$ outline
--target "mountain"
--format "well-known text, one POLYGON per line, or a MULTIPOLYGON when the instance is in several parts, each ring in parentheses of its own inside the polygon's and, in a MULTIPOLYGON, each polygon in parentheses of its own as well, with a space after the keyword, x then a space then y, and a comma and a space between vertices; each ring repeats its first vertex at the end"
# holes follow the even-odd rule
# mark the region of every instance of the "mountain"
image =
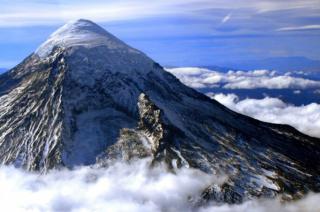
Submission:
POLYGON ((301 57, 295 56, 297 57, 276 57, 268 58, 260 60, 255 60, 243 61, 232 63, 233 62, 224 64, 225 66, 232 67, 236 69, 249 70, 263 69, 276 70, 284 72, 291 71, 304 71, 312 73, 315 72, 317 73, 320 72, 320 61, 318 60, 313 60, 305 57, 301 57))
POLYGON ((290 126, 265 123, 234 112, 202 94, 184 85, 180 81, 143 53, 127 45, 91 21, 80 20, 66 24, 55 32, 36 51, 14 68, 0 76, 0 160, 2 164, 9 164, 29 170, 45 172, 50 169, 62 167, 72 168, 81 165, 94 165, 104 167, 116 160, 128 161, 138 158, 151 157, 154 164, 161 162, 166 163, 170 171, 182 167, 192 167, 208 173, 227 175, 229 179, 222 185, 213 185, 205 190, 202 197, 203 201, 214 199, 218 201, 234 203, 257 197, 272 197, 282 193, 284 199, 292 199, 301 197, 309 191, 320 192, 320 140, 300 133, 290 126))

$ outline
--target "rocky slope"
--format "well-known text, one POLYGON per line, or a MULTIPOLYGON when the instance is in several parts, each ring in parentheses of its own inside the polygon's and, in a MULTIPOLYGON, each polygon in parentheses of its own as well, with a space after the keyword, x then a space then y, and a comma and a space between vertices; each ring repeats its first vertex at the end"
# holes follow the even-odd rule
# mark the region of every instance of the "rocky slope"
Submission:
POLYGON ((300 133, 290 126, 270 124, 258 121, 231 111, 215 101, 186 86, 143 53, 127 45, 97 25, 87 20, 80 20, 66 24, 57 31, 31 55, 16 67, 0 76, 0 163, 10 164, 30 170, 45 171, 63 166, 71 168, 80 165, 106 164, 119 159, 127 161, 144 157, 152 157, 154 162, 164 161, 171 170, 184 166, 196 168, 208 173, 228 175, 228 180, 221 186, 213 185, 203 192, 203 200, 214 199, 220 201, 233 203, 260 196, 271 197, 282 193, 286 199, 302 197, 307 191, 320 191, 320 140, 300 133))

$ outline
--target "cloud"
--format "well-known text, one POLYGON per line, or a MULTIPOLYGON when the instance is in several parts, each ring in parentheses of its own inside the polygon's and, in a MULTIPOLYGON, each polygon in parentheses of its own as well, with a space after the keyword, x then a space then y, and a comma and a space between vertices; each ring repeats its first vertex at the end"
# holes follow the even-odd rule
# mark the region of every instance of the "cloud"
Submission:
POLYGON ((306 25, 304 26, 288 27, 283 27, 276 30, 278 31, 295 31, 310 30, 320 30, 320 25, 306 25))
POLYGON ((33 173, 29 173, 10 167, 1 167, 0 172, 0 210, 5 211, 101 211, 155 211, 190 211, 193 205, 190 199, 198 197, 205 188, 215 182, 221 182, 218 178, 193 169, 180 169, 176 171, 176 174, 169 172, 162 165, 151 169, 149 160, 140 160, 130 164, 120 162, 108 168, 100 168, 80 167, 75 170, 69 170, 53 171, 45 175, 40 175, 33 173))
POLYGON ((0 166, 0 210, 5 211, 97 211, 145 212, 144 211, 163 212, 167 211, 204 212, 214 211, 218 212, 245 211, 285 211, 290 212, 319 210, 320 194, 311 194, 304 199, 297 202, 282 204, 278 199, 270 200, 254 200, 237 205, 217 204, 210 202, 208 206, 199 207, 196 203, 201 191, 213 183, 221 183, 223 179, 218 178, 193 169, 184 168, 176 171, 176 174, 167 171, 163 165, 151 169, 148 160, 139 160, 131 164, 123 163, 118 163, 108 168, 80 167, 74 170, 59 170, 52 171, 45 175, 39 175, 35 173, 29 173, 12 167, 0 166))
POLYGON ((177 77, 185 84, 191 87, 196 88, 202 88, 219 87, 227 89, 253 89, 257 88, 278 89, 283 89, 287 88, 292 89, 320 88, 320 81, 318 81, 291 76, 287 74, 281 75, 274 71, 264 70, 242 71, 229 71, 225 73, 213 71, 208 69, 192 67, 186 67, 182 68, 177 68, 165 69, 169 72, 173 74, 177 77))
MULTIPOLYGON (((314 0, 285 0, 281 1, 265 0, 259 0, 236 1, 232 2, 228 1, 210 0, 160 0, 150 1, 144 0, 134 1, 128 0, 114 1, 116 0, 108 1, 94 0, 89 2, 84 0, 56 1, 55 2, 34 0, 26 1, 18 0, 14 2, 8 0, 0 7, 0 26, 19 26, 42 25, 55 24, 67 21, 72 19, 85 18, 92 19, 99 22, 105 22, 162 16, 175 15, 198 17, 202 17, 211 16, 215 14, 214 12, 208 13, 208 11, 218 11, 235 10, 242 13, 241 17, 248 19, 248 15, 254 15, 260 13, 269 13, 273 11, 290 10, 295 10, 299 9, 301 14, 307 10, 316 10, 320 8, 318 2, 314 0)), ((225 22, 230 19, 230 14, 224 18, 222 22, 225 22)))
POLYGON ((224 17, 221 21, 221 23, 225 23, 229 21, 232 15, 230 12, 229 14, 224 17))
POLYGON ((294 127, 300 131, 311 136, 320 138, 320 104, 312 103, 307 105, 297 106, 290 105, 285 103, 281 100, 277 98, 266 97, 263 99, 245 99, 240 101, 237 95, 233 94, 215 94, 209 93, 208 95, 219 102, 232 110, 249 116, 262 121, 281 124, 286 124, 290 125, 294 127))
POLYGON ((203 212, 258 212, 268 212, 272 211, 291 212, 303 212, 301 211, 315 212, 319 210, 320 208, 318 205, 318 203, 320 196, 319 194, 309 194, 305 199, 295 202, 293 202, 289 204, 281 204, 280 201, 274 200, 249 201, 242 204, 236 205, 231 205, 213 206, 206 208, 201 209, 198 211, 203 212))

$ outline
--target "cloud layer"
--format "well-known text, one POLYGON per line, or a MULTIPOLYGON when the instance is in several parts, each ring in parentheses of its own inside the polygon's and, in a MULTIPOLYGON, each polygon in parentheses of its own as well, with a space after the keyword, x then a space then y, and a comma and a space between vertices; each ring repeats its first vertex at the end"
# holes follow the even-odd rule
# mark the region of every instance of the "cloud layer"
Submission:
POLYGON ((283 101, 277 98, 273 98, 267 97, 263 99, 245 99, 240 101, 237 95, 233 94, 207 94, 222 104, 235 111, 249 116, 260 120, 273 123, 286 124, 290 125, 302 132, 309 135, 320 138, 320 104, 312 103, 307 105, 299 106, 295 106, 284 103, 283 101))
POLYGON ((285 0, 281 1, 267 0, 259 0, 235 1, 201 0, 200 2, 197 0, 161 0, 149 1, 145 0, 133 1, 128 0, 114 1, 108 1, 94 0, 89 2, 81 0, 79 1, 72 0, 68 1, 40 1, 34 0, 26 1, 18 0, 14 2, 4 0, 0 12, 0 26, 17 26, 30 25, 53 24, 72 19, 83 18, 87 18, 104 22, 127 20, 141 18, 145 18, 174 15, 197 17, 204 19, 212 18, 214 13, 209 11, 219 11, 220 21, 222 17, 223 23, 229 20, 231 16, 229 11, 241 11, 233 14, 233 17, 240 18, 244 20, 260 14, 271 13, 275 13, 279 11, 292 11, 290 15, 304 14, 303 17, 310 16, 317 16, 317 12, 320 8, 317 0, 285 0), (306 10, 310 13, 305 13, 306 10))
POLYGON ((107 169, 97 168, 81 167, 73 171, 69 170, 54 171, 46 175, 40 176, 36 174, 28 173, 22 171, 11 167, 2 167, 0 170, 0 209, 3 211, 24 211, 26 210, 35 211, 132 211, 190 211, 192 207, 192 202, 188 199, 199 196, 201 191, 214 182, 220 182, 217 178, 193 169, 184 169, 178 170, 176 174, 170 173, 162 166, 150 169, 148 160, 143 160, 131 164, 123 164, 119 163, 107 169))
POLYGON ((303 211, 316 211, 320 209, 318 204, 320 197, 318 194, 309 195, 306 199, 296 202, 288 204, 281 204, 278 199, 270 200, 261 200, 251 201, 238 205, 231 206, 226 204, 222 205, 218 205, 213 202, 206 206, 200 207, 196 207, 195 203, 202 190, 212 183, 221 183, 224 179, 208 175, 199 171, 185 168, 180 170, 175 174, 167 171, 164 166, 161 166, 150 169, 148 160, 140 160, 130 164, 119 163, 108 168, 98 168, 80 167, 75 170, 69 170, 53 171, 45 175, 39 175, 35 173, 29 173, 10 167, 0 167, 0 207, 1 211, 93 211, 142 212, 147 211, 159 212, 192 211, 210 212, 253 211, 257 212, 280 211, 294 212, 303 211))
POLYGON ((165 69, 169 72, 173 74, 181 80, 185 84, 191 87, 196 88, 220 87, 228 89, 253 89, 257 88, 278 89, 283 89, 287 88, 294 89, 320 88, 320 81, 316 81, 292 76, 288 74, 280 75, 275 71, 264 70, 244 71, 229 71, 226 73, 218 72, 207 69, 194 67, 184 67, 182 68, 177 68, 165 69))

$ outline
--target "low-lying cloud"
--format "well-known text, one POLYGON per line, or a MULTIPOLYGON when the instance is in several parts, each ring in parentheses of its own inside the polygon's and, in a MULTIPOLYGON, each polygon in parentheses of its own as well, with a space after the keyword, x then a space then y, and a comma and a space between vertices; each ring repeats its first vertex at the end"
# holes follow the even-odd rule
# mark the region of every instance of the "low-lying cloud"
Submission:
POLYGON ((318 211, 320 207, 318 203, 320 200, 320 194, 315 194, 309 195, 304 199, 297 202, 286 204, 282 204, 278 199, 268 200, 259 200, 249 201, 239 205, 217 204, 212 202, 205 206, 197 207, 194 204, 201 193, 207 186, 215 183, 220 184, 226 179, 206 174, 197 170, 184 168, 176 171, 176 173, 168 172, 163 165, 150 169, 148 160, 140 160, 130 164, 118 163, 108 168, 100 168, 80 167, 75 170, 67 170, 53 171, 45 175, 41 175, 34 173, 30 173, 11 167, 0 167, 0 211, 94 211, 141 212, 148 211, 157 212, 194 211, 209 212, 213 211, 217 212, 246 211, 286 211, 290 212, 307 211, 318 211))
POLYGON ((231 70, 226 73, 218 72, 211 70, 202 68, 192 67, 184 67, 182 68, 171 68, 165 69, 169 72, 173 74, 181 80, 185 84, 191 87, 196 88, 208 88, 219 87, 227 89, 254 89, 258 88, 277 89, 299 89, 316 88, 320 88, 320 81, 318 81, 291 76, 288 74, 279 75, 276 71, 263 70, 245 71, 233 71, 231 70))
POLYGON ((302 132, 309 135, 320 138, 320 104, 313 103, 306 105, 299 106, 295 106, 288 104, 277 98, 266 97, 262 99, 248 99, 240 100, 238 96, 234 94, 215 94, 209 93, 208 95, 227 107, 235 111, 249 116, 260 120, 273 123, 286 124, 290 125, 302 132))
POLYGON ((176 171, 176 174, 168 172, 164 166, 160 166, 150 169, 148 160, 141 160, 130 164, 122 163, 118 163, 108 168, 96 168, 82 167, 75 170, 69 170, 53 171, 45 175, 40 175, 33 173, 28 173, 12 167, 1 167, 0 172, 0 207, 1 211, 23 211, 27 210, 36 211, 134 211, 140 212, 145 211, 191 211, 193 206, 192 202, 192 198, 197 198, 206 187, 214 183, 223 182, 224 179, 209 175, 194 169, 181 169, 176 171))
POLYGON ((273 211, 286 212, 317 212, 320 208, 317 202, 320 200, 320 194, 309 194, 305 199, 287 204, 282 204, 278 199, 268 200, 261 200, 249 201, 239 205, 229 205, 213 206, 201 209, 198 211, 205 212, 269 212, 273 211))
MULTIPOLYGON (((167 71, 175 75, 180 81, 189 86, 195 88, 213 88, 234 89, 255 89, 259 88, 274 89, 292 89, 293 94, 297 95, 301 94, 301 90, 313 88, 313 93, 316 94, 320 93, 320 81, 313 80, 297 77, 293 74, 289 72, 281 75, 275 71, 264 70, 242 71, 229 71, 225 73, 202 68, 192 67, 185 67, 181 68, 168 68, 167 71)), ((303 133, 320 138, 320 104, 316 103, 311 103, 306 105, 296 106, 286 103, 278 98, 266 97, 262 99, 255 99, 249 98, 241 100, 236 94, 208 93, 209 96, 215 99, 227 107, 235 111, 263 121, 274 123, 291 125, 303 133)))

